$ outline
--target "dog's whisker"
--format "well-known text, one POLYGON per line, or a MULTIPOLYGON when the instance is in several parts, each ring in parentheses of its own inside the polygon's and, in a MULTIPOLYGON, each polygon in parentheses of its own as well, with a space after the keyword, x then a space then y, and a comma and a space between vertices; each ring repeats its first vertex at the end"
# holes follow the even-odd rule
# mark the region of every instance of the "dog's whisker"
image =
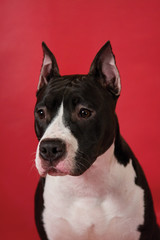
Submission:
POLYGON ((36 152, 32 152, 31 155, 31 156, 36 155, 36 152))

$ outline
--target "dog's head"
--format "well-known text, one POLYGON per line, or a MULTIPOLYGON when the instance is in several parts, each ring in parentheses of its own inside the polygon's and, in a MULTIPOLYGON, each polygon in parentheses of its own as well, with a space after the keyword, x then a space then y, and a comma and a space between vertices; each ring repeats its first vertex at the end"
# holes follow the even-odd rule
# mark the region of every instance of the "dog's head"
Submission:
POLYGON ((117 99, 121 89, 119 73, 115 61, 110 42, 107 42, 100 50, 97 54, 91 65, 88 75, 76 75, 60 76, 58 66, 55 57, 44 43, 42 45, 44 55, 37 92, 37 102, 35 108, 35 130, 39 142, 36 155, 36 166, 41 176, 45 176, 47 173, 51 175, 65 175, 67 174, 75 176, 80 175, 86 171, 91 166, 98 156, 104 153, 112 144, 115 138, 116 124, 115 108, 117 99))

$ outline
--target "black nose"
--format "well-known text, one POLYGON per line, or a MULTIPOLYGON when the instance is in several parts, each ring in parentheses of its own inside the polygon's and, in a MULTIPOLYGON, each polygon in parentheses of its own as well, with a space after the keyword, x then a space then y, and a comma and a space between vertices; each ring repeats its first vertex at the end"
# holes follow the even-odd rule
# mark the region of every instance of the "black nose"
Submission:
POLYGON ((52 162, 59 159, 65 154, 66 150, 66 146, 64 142, 62 140, 58 139, 46 139, 42 140, 40 144, 39 151, 40 155, 44 160, 52 162))

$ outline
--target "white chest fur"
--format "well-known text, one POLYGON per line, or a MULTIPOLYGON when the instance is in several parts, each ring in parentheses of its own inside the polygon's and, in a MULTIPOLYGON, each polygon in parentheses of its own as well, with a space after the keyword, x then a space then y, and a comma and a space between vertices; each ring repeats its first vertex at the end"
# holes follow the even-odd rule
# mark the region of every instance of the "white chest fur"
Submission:
POLYGON ((44 226, 48 236, 49 240, 120 240, 139 240, 140 234, 137 230, 138 226, 144 223, 144 208, 143 204, 144 192, 140 187, 135 184, 135 172, 132 165, 132 159, 126 167, 119 164, 113 155, 108 161, 108 155, 113 151, 113 146, 105 153, 105 154, 98 158, 94 164, 81 176, 78 177, 66 176, 55 177, 47 175, 44 192, 44 202, 45 208, 43 215, 44 226))

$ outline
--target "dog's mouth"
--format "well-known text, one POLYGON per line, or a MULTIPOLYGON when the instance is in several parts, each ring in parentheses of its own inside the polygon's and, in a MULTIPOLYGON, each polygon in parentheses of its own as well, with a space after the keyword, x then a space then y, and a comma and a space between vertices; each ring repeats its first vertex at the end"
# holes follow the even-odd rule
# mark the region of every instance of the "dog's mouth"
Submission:
POLYGON ((71 170, 70 168, 66 162, 65 160, 61 160, 54 163, 55 164, 44 161, 41 157, 40 159, 40 166, 38 168, 39 173, 41 177, 46 177, 47 174, 51 176, 58 176, 73 175, 71 174, 71 170))
POLYGON ((67 171, 62 171, 54 167, 49 167, 48 169, 44 169, 41 171, 39 171, 40 176, 42 177, 46 177, 47 174, 51 176, 63 176, 71 174, 67 171))
POLYGON ((47 174, 53 176, 58 176, 56 175, 61 176, 67 175, 70 174, 66 171, 62 171, 58 169, 55 167, 49 167, 45 172, 45 177, 47 174))

